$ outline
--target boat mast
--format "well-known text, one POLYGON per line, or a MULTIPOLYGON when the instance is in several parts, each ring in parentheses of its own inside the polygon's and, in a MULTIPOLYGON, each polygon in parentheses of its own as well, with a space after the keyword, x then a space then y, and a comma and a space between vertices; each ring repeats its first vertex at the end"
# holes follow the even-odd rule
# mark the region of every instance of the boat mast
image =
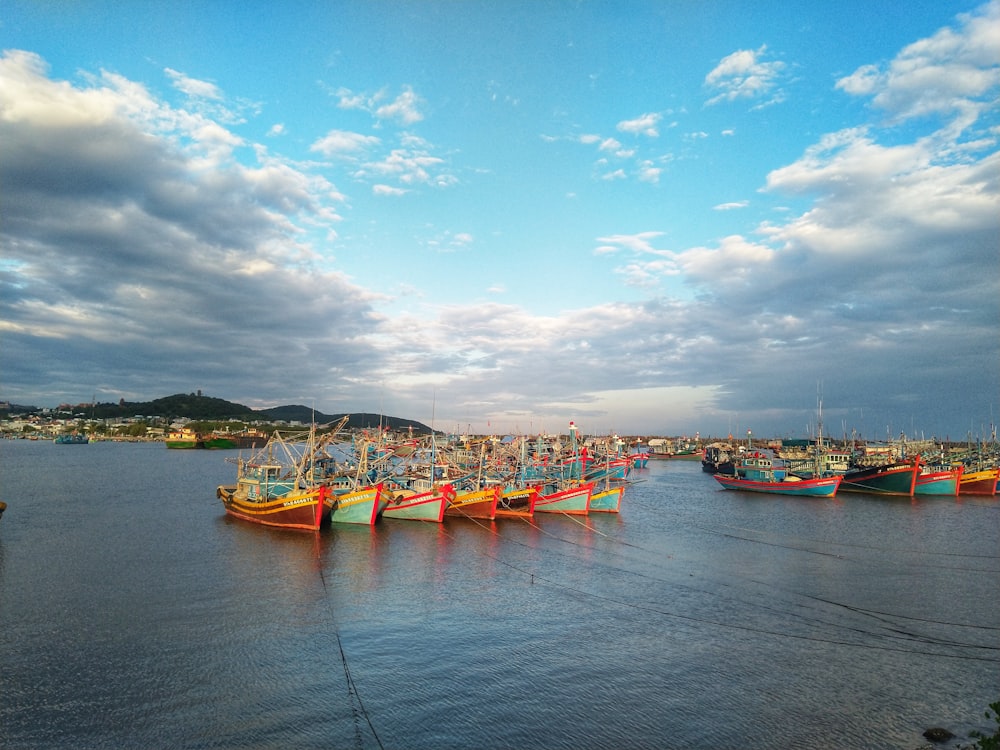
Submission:
POLYGON ((817 438, 816 445, 814 453, 815 457, 814 476, 818 478, 823 475, 823 431, 822 408, 822 395, 819 393, 818 398, 817 438))

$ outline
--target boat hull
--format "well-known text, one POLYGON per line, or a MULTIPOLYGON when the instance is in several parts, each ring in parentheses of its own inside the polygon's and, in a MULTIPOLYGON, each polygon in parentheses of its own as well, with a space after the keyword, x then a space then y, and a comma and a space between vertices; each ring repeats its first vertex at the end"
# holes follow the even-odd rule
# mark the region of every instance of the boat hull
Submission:
POLYGON ((896 465, 885 467, 876 467, 851 471, 843 475, 843 480, 840 487, 841 491, 909 496, 913 496, 919 467, 918 462, 904 466, 896 465))
POLYGON ((758 481, 730 475, 714 474, 714 478, 726 489, 794 496, 825 497, 834 497, 841 485, 842 477, 838 476, 796 480, 787 478, 779 481, 758 481))
POLYGON ((544 494, 540 494, 535 506, 535 512, 560 513, 572 515, 585 515, 589 513, 594 484, 590 483, 544 494))
POLYGON ((315 531, 319 529, 328 514, 323 502, 321 488, 312 488, 303 491, 289 493, 279 498, 257 502, 241 497, 237 491, 237 486, 220 486, 217 490, 217 496, 222 500, 227 514, 245 521, 280 528, 315 531))
POLYGON ((985 495, 990 496, 995 495, 1000 477, 1000 468, 989 469, 969 472, 964 472, 960 480, 959 489, 959 494, 964 495, 985 495))
POLYGON ((957 496, 959 492, 960 479, 962 474, 962 468, 923 473, 917 474, 914 490, 914 495, 940 495, 957 496))
POLYGON ((507 489, 502 491, 499 497, 495 513, 495 518, 532 518, 538 496, 538 490, 534 486, 529 488, 507 489))
POLYGON ((619 511, 625 488, 624 484, 619 486, 593 492, 591 498, 589 510, 595 512, 618 513, 619 511))
POLYGON ((333 495, 327 501, 330 508, 330 522, 335 523, 344 523, 364 525, 374 525, 387 504, 387 500, 384 495, 382 483, 356 491, 333 495))
POLYGON ((445 516, 494 520, 501 491, 499 486, 484 490, 459 492, 456 496, 448 505, 445 510, 445 516))
POLYGON ((443 487, 437 487, 430 491, 419 493, 406 490, 394 493, 388 500, 382 512, 382 517, 389 518, 435 522, 442 522, 447 505, 455 496, 455 492, 450 484, 443 487))

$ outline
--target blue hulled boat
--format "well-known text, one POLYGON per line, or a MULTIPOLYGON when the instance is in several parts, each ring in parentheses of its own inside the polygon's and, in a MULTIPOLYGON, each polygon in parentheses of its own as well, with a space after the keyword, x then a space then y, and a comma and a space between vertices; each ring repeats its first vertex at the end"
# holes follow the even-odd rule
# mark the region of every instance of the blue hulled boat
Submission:
POLYGON ((715 474, 714 478, 726 489, 740 490, 776 494, 821 497, 834 497, 841 483, 841 476, 803 478, 790 474, 785 466, 769 455, 760 451, 744 456, 735 467, 735 475, 715 474))

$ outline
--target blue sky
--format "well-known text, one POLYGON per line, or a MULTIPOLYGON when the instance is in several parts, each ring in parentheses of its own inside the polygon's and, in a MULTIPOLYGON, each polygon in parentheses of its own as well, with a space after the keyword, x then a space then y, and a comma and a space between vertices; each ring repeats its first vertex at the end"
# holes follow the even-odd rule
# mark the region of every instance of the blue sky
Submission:
POLYGON ((980 436, 1000 414, 1000 117, 1000 2, 868 2, 773 4, 742 2, 201 2, 8 2, 0 10, 0 398, 24 404, 148 399, 192 390, 259 408, 301 402, 324 412, 373 411, 474 431, 529 432, 562 430, 571 419, 590 434, 810 434, 821 391, 827 430, 872 436, 980 436))

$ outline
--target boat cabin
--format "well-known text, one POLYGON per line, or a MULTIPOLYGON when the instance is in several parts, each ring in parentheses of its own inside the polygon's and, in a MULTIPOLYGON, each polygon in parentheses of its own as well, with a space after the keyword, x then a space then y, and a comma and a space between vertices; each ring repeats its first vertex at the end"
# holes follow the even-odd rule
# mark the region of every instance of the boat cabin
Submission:
POLYGON ((736 468, 737 476, 743 479, 765 482, 779 482, 784 480, 787 475, 787 466, 783 463, 777 461, 770 455, 759 452, 745 454, 736 468))

